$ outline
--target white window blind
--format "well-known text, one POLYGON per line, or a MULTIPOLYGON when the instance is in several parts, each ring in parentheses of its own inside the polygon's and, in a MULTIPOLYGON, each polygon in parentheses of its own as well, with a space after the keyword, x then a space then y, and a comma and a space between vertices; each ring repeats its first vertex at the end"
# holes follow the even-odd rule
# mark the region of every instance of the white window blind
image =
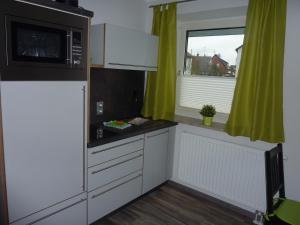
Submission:
POLYGON ((199 109, 206 104, 211 104, 215 106, 218 112, 225 113, 229 113, 233 96, 233 94, 236 82, 236 78, 228 78, 212 76, 180 76, 178 79, 178 84, 177 88, 179 99, 179 105, 183 107, 199 109))

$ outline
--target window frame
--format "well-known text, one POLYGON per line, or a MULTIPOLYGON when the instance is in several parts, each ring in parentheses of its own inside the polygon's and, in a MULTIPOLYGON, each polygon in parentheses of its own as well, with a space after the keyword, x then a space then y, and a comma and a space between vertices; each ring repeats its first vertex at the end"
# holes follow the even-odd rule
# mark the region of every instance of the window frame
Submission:
MULTIPOLYGON (((187 39, 188 31, 199 30, 211 30, 224 29, 241 28, 245 28, 246 16, 241 16, 239 17, 222 18, 214 19, 203 20, 185 21, 177 21, 177 78, 176 97, 176 101, 175 114, 177 115, 199 119, 202 117, 199 114, 199 109, 195 109, 191 108, 183 107, 179 105, 179 98, 180 94, 179 91, 180 79, 183 75, 185 68, 186 46, 188 41, 187 39)), ((217 112, 213 121, 225 124, 228 118, 229 114, 217 112)))

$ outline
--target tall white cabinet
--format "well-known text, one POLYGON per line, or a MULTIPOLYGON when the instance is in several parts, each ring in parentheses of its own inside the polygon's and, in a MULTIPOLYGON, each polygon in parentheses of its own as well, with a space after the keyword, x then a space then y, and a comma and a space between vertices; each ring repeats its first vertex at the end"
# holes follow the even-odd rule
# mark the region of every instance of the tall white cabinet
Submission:
POLYGON ((142 70, 149 71, 157 71, 158 40, 159 41, 157 36, 152 35, 136 30, 131 29, 109 24, 99 24, 97 25, 93 25, 91 29, 91 43, 92 65, 106 67, 104 68, 121 69, 142 70))
MULTIPOLYGON (((10 223, 21 221, 24 218, 50 208, 51 215, 57 215, 49 218, 41 213, 41 218, 33 215, 32 220, 40 222, 36 224, 59 224, 58 221, 63 221, 63 211, 71 218, 71 213, 75 219, 79 216, 86 217, 86 193, 86 173, 85 122, 85 94, 86 82, 1 82, 1 102, 3 125, 4 148, 9 219, 10 223), (58 205, 67 200, 69 201, 69 205, 58 205), (73 202, 71 198, 77 198, 73 202)), ((86 218, 84 224, 80 218, 75 224, 81 225, 86 224, 86 218)))

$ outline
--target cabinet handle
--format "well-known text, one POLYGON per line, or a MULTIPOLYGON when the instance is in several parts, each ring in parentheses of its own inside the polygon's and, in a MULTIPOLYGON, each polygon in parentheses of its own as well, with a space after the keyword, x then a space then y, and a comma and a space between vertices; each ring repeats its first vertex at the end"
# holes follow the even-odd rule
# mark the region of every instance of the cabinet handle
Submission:
POLYGON ((170 132, 168 130, 157 134, 149 135, 147 135, 147 138, 151 138, 164 134, 170 132))
POLYGON ((69 65, 71 65, 72 61, 72 45, 71 47, 72 43, 72 33, 70 30, 66 36, 67 48, 67 54, 66 63, 69 65))
POLYGON ((9 64, 9 54, 8 45, 9 47, 8 39, 9 41, 8 32, 9 34, 7 26, 9 19, 8 20, 7 16, 5 16, 5 35, 6 33, 5 38, 5 46, 6 44, 5 48, 6 58, 5 56, 6 60, 6 66, 10 65, 9 64))
POLYGON ((122 146, 136 142, 140 141, 141 140, 145 140, 143 138, 139 138, 141 139, 134 140, 126 143, 113 146, 102 150, 94 151, 90 154, 94 154, 92 155, 97 154, 108 150, 122 146))
POLYGON ((154 68, 152 69, 158 68, 156 66, 152 66, 140 65, 129 64, 115 63, 107 63, 110 65, 125 66, 139 67, 150 68, 154 68))
POLYGON ((85 103, 86 92, 86 88, 84 85, 82 89, 83 93, 83 185, 82 187, 84 192, 86 188, 85 182, 86 178, 85 180, 85 165, 86 167, 85 158, 86 158, 85 155, 85 112, 86 114, 85 109, 86 101, 85 103))
POLYGON ((96 174, 105 170, 113 167, 124 163, 140 157, 144 155, 142 154, 140 154, 134 157, 123 161, 112 165, 102 169, 91 172, 92 175, 96 174))
POLYGON ((109 188, 109 189, 98 194, 93 195, 91 198, 93 199, 99 197, 99 196, 104 194, 114 189, 127 183, 137 178, 142 176, 142 174, 140 174, 124 182, 122 182, 122 183, 115 186, 111 188, 109 188))

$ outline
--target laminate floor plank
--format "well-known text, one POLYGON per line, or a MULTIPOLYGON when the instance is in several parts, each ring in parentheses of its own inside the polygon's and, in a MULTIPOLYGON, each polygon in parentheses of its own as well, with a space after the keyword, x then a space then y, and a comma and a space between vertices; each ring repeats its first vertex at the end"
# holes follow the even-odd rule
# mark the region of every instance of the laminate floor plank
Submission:
POLYGON ((144 196, 94 223, 92 225, 249 225, 253 223, 250 218, 222 205, 210 200, 209 198, 201 198, 179 188, 169 183, 167 183, 156 190, 144 196))

